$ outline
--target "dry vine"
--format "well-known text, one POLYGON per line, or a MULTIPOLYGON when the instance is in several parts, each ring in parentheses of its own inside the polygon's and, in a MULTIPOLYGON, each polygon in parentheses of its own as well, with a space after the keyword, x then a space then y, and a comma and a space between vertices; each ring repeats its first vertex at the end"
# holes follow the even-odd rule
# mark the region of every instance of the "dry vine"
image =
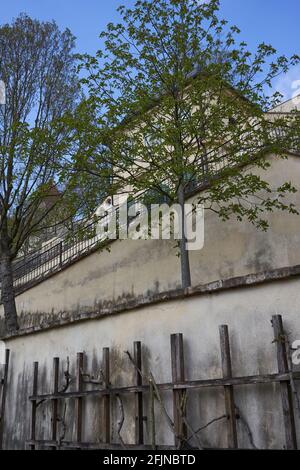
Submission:
POLYGON ((119 394, 117 394, 116 397, 117 400, 119 405, 120 414, 120 418, 118 422, 117 423, 117 432, 121 445, 125 450, 126 448, 125 444, 121 435, 121 431, 124 423, 125 417, 124 412, 124 408, 122 400, 119 394))
MULTIPOLYGON (((125 351, 129 359, 142 378, 143 378, 149 383, 150 389, 150 413, 151 419, 150 423, 152 447, 155 447, 155 429, 154 408, 153 397, 151 400, 153 390, 153 395, 157 400, 160 406, 162 412, 166 418, 168 425, 175 437, 179 442, 178 447, 185 445, 190 448, 189 441, 194 438, 197 443, 197 448, 201 450, 203 449, 198 433, 209 427, 211 425, 224 419, 228 419, 228 416, 225 414, 213 419, 196 430, 195 431, 185 416, 186 401, 187 397, 186 390, 183 395, 178 409, 181 418, 191 434, 189 438, 184 438, 176 433, 174 424, 167 411, 152 372, 150 370, 149 375, 144 374, 137 366, 129 351, 125 351)), ((238 418, 245 428, 251 445, 254 449, 257 449, 250 427, 248 423, 237 405, 234 405, 238 413, 238 418)))

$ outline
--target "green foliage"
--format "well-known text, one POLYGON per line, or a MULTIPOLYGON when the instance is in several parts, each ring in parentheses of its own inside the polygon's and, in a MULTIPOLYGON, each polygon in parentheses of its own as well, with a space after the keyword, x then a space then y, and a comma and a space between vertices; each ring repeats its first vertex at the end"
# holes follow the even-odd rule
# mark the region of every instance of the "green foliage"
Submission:
POLYGON ((159 192, 171 201, 177 201, 180 188, 187 194, 191 186, 206 187, 206 192, 201 197, 207 208, 215 210, 223 220, 233 215, 240 220, 246 218, 260 228, 267 228, 262 213, 280 209, 295 212, 295 207, 283 201, 287 194, 296 191, 289 183, 273 189, 260 175, 268 166, 267 156, 273 154, 282 159, 290 148, 299 150, 299 112, 288 115, 267 115, 266 111, 272 109, 280 100, 278 93, 272 94, 273 79, 300 61, 297 55, 288 58, 277 55, 273 46, 263 43, 258 46, 256 53, 249 52, 246 43, 239 38, 240 30, 219 17, 219 2, 215 0, 203 3, 196 0, 139 0, 131 10, 123 6, 118 9, 123 21, 118 24, 110 23, 101 36, 106 46, 93 57, 84 55, 80 68, 84 68, 87 74, 83 81, 89 92, 88 105, 93 117, 90 121, 88 140, 97 151, 87 159, 78 153, 77 160, 86 170, 98 175, 104 181, 108 176, 103 169, 103 162, 114 171, 114 181, 110 188, 112 194, 128 185, 135 193, 150 190, 159 192))

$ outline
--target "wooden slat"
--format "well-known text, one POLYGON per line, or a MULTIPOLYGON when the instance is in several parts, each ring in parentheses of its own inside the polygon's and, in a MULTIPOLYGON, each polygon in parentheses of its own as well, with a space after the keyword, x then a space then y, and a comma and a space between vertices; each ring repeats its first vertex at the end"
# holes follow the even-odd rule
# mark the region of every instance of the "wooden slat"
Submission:
MULTIPOLYGON (((37 400, 33 400, 32 402, 31 419, 31 441, 34 441, 36 438, 36 418, 37 400)), ((33 395, 37 395, 38 383, 38 368, 39 364, 38 362, 34 362, 33 367, 33 395)), ((31 444, 30 445, 30 450, 35 450, 37 446, 33 443, 31 444)))
MULTIPOLYGON (((58 407, 58 400, 53 398, 52 403, 52 413, 51 432, 52 440, 56 442, 57 436, 57 429, 58 407)), ((53 371, 52 382, 53 392, 55 395, 58 391, 59 371, 59 359, 60 358, 56 357, 53 360, 53 371)), ((52 447, 52 449, 56 449, 56 445, 55 447, 52 447)))
MULTIPOLYGON (((278 373, 276 374, 263 374, 250 376, 214 379, 194 380, 189 380, 175 384, 171 383, 173 382, 157 384, 158 390, 173 390, 211 388, 217 388, 232 385, 234 386, 277 383, 279 382, 290 381, 290 375, 287 373, 278 373)), ((111 388, 110 390, 100 389, 88 390, 80 392, 69 392, 54 394, 31 395, 28 399, 32 401, 35 400, 56 398, 61 399, 83 397, 98 395, 98 396, 113 395, 125 393, 148 392, 149 390, 149 385, 143 385, 141 386, 132 386, 111 388)), ((300 372, 293 372, 294 380, 300 380, 300 372)))
MULTIPOLYGON (((297 449, 297 442, 294 415, 292 393, 290 383, 286 381, 280 383, 280 388, 282 404, 285 431, 286 443, 286 449, 297 449)), ((288 365, 284 332, 281 314, 272 316, 272 323, 275 341, 277 346, 277 356, 278 370, 280 373, 284 373, 288 372, 288 365)))
POLYGON ((5 414, 6 398, 7 392, 8 374, 9 366, 10 350, 6 348, 5 355, 5 360, 4 373, 2 385, 1 401, 0 416, 0 450, 2 450, 3 446, 4 424, 5 418, 5 414))
MULTIPOLYGON (((104 432, 104 442, 107 444, 111 442, 111 434, 110 401, 110 395, 105 395, 103 398, 103 410, 104 432)), ((110 353, 109 348, 103 348, 103 363, 102 365, 105 384, 104 385, 107 390, 110 388, 110 353)))
MULTIPOLYGON (((184 419, 186 412, 185 406, 183 403, 184 398, 186 393, 186 389, 177 390, 173 389, 173 406, 174 428, 175 434, 174 438, 176 447, 181 446, 183 442, 187 439, 187 431, 186 426, 184 419)), ((172 379, 173 383, 185 381, 184 360, 183 335, 180 332, 179 334, 171 334, 171 359, 172 375, 172 379)))
MULTIPOLYGON (((226 413, 228 418, 227 421, 227 425, 228 447, 233 449, 238 447, 237 431, 236 422, 236 414, 234 398, 234 391, 232 385, 224 385, 225 405, 226 413)), ((221 356, 223 378, 227 379, 232 377, 232 373, 231 356, 228 329, 228 325, 219 326, 220 342, 221 356)))
MULTIPOLYGON (((136 392, 135 397, 135 444, 139 445, 143 444, 144 440, 143 425, 143 392, 136 392)), ((135 382, 137 386, 142 386, 142 377, 139 371, 142 371, 142 353, 141 342, 137 341, 134 344, 134 361, 137 368, 135 372, 135 382)))
MULTIPOLYGON (((83 400, 82 396, 79 396, 76 400, 76 441, 81 443, 82 439, 82 410, 83 400)), ((84 354, 81 352, 77 353, 76 377, 76 387, 78 392, 81 392, 83 389, 83 379, 82 375, 84 363, 84 354)))
POLYGON ((148 432, 150 437, 151 447, 154 450, 156 447, 156 439, 155 418, 155 397, 153 384, 151 382, 149 390, 149 399, 148 424, 148 432))
MULTIPOLYGON (((79 449, 100 450, 98 449, 105 450, 124 450, 121 444, 111 443, 107 444, 103 443, 96 443, 84 442, 78 443, 67 441, 62 441, 61 446, 60 444, 60 449, 79 449)), ((30 440, 25 443, 28 445, 34 445, 53 446, 56 444, 55 441, 47 440, 42 440, 36 441, 38 440, 32 441, 30 440)), ((126 450, 152 450, 152 445, 146 445, 126 444, 126 450)), ((175 445, 157 445, 154 450, 175 450, 175 445)))

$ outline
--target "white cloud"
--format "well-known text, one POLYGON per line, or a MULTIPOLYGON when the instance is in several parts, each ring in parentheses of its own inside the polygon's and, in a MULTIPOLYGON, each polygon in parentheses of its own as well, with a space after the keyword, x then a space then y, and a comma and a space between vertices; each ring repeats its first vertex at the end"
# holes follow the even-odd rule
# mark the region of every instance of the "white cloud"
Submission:
POLYGON ((279 77, 275 83, 275 91, 279 91, 283 96, 283 100, 287 100, 300 94, 300 65, 299 65, 292 68, 288 73, 283 75, 279 77))

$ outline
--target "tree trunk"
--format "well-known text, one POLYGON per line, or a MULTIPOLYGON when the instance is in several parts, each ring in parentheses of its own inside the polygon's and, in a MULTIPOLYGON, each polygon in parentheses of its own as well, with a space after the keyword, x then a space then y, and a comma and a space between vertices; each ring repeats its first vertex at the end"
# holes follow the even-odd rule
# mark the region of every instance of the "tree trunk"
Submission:
POLYGON ((191 278, 189 258, 189 253, 186 247, 186 242, 187 242, 185 234, 185 228, 186 224, 185 215, 185 210, 184 205, 185 203, 184 186, 180 185, 178 192, 178 201, 181 208, 181 212, 182 216, 181 221, 182 226, 180 242, 179 243, 180 251, 181 273, 182 288, 184 289, 191 286, 191 278))
POLYGON ((17 312, 16 308, 13 281, 12 261, 10 256, 4 253, 1 255, 0 262, 1 284, 1 300, 3 304, 4 310, 6 330, 11 332, 17 330, 18 328, 17 312))

